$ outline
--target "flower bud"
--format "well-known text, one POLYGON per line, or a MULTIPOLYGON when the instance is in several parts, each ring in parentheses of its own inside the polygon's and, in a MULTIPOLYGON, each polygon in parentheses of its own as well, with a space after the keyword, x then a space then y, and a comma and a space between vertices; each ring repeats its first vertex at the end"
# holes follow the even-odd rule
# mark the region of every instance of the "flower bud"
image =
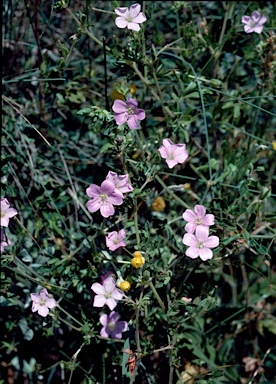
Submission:
POLYGON ((137 269, 141 267, 145 262, 145 258, 143 257, 134 257, 131 261, 132 266, 137 269))
POLYGON ((118 286, 122 291, 127 292, 131 287, 130 283, 127 281, 123 281, 119 283, 118 286))

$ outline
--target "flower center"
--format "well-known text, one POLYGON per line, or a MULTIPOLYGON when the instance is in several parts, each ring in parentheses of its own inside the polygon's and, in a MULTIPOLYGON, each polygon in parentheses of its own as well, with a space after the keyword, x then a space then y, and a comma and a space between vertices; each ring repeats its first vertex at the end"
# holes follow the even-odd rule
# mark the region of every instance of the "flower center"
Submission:
POLYGON ((174 158, 174 152, 173 151, 168 154, 168 158, 169 160, 173 160, 174 158))
POLYGON ((197 244, 197 248, 201 249, 204 248, 204 243, 201 241, 200 240, 197 244))
POLYGON ((5 217, 5 211, 0 211, 0 216, 1 218, 5 217))
POLYGON ((102 194, 101 193, 99 197, 100 199, 104 204, 108 199, 108 198, 107 194, 103 193, 102 194))
POLYGON ((115 238, 113 242, 115 244, 119 244, 120 243, 120 239, 119 238, 115 238))
POLYGON ((135 112, 133 107, 130 107, 126 109, 126 112, 128 116, 132 116, 135 112))
POLYGON ((196 224, 198 225, 202 224, 202 218, 201 217, 197 217, 195 221, 196 224))
POLYGON ((108 327, 112 332, 116 327, 116 323, 115 322, 111 322, 109 324, 108 322, 108 327))
POLYGON ((46 302, 46 300, 44 299, 40 299, 40 303, 39 301, 40 306, 44 306, 46 302))

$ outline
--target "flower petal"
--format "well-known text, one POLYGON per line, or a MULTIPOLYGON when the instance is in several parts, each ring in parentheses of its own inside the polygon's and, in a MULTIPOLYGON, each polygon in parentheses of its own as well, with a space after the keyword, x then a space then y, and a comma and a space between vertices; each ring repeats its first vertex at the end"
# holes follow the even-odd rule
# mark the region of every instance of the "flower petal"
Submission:
POLYGON ((199 255, 199 249, 195 247, 189 247, 186 251, 186 255, 189 257, 193 258, 193 259, 198 257, 199 255))
POLYGON ((48 298, 45 303, 46 306, 51 309, 55 307, 56 305, 56 300, 52 298, 48 298))
POLYGON ((93 306, 96 307, 103 307, 106 303, 107 300, 105 296, 101 295, 96 295, 94 298, 93 306))
POLYGON ((123 202, 123 196, 121 192, 119 190, 119 193, 114 191, 114 193, 113 194, 109 196, 108 201, 108 203, 111 203, 113 205, 121 205, 123 202))
POLYGON ((114 117, 115 120, 117 125, 122 125, 126 122, 128 117, 126 113, 118 113, 120 114, 115 114, 114 117))
POLYGON ((126 102, 121 100, 115 100, 113 106, 112 105, 112 110, 116 113, 124 113, 126 112, 127 106, 126 102))
POLYGON ((139 122, 136 116, 137 115, 132 115, 129 119, 128 117, 127 123, 130 129, 134 130, 139 128, 139 122))
POLYGON ((112 293, 112 297, 117 300, 121 300, 124 296, 124 294, 120 289, 116 288, 112 293))
POLYGON ((199 257, 204 261, 208 260, 206 259, 211 259, 213 256, 213 252, 208 248, 200 248, 202 249, 198 249, 199 257))
POLYGON ((215 236, 211 236, 207 238, 204 242, 204 246, 210 248, 214 248, 218 246, 219 244, 219 237, 215 236))
POLYGON ((204 216, 202 220, 202 224, 205 225, 209 226, 210 225, 214 225, 215 219, 214 220, 214 215, 212 214, 208 214, 204 216))
POLYGON ((106 314, 102 314, 100 317, 100 322, 104 327, 107 326, 108 322, 108 315, 106 314))
POLYGON ((102 216, 106 218, 110 217, 108 216, 113 216, 115 212, 115 210, 112 204, 111 203, 107 203, 105 204, 100 206, 100 211, 102 216))
POLYGON ((128 16, 128 12, 129 12, 127 7, 119 7, 115 8, 115 13, 119 15, 120 16, 126 17, 128 16))
POLYGON ((103 337, 107 338, 109 337, 109 333, 110 331, 107 327, 103 327, 100 332, 100 335, 103 337))
POLYGON ((91 287, 91 288, 93 291, 94 292, 99 295, 105 295, 106 290, 105 290, 104 286, 100 285, 102 284, 97 283, 93 283, 91 287))
POLYGON ((185 226, 185 228, 186 232, 191 234, 195 232, 197 225, 193 223, 187 223, 185 226))
POLYGON ((135 112, 135 116, 136 116, 138 120, 142 120, 145 119, 146 116, 145 111, 145 110, 137 108, 136 108, 135 112))
POLYGON ((141 13, 137 15, 137 16, 132 19, 133 22, 141 24, 139 23, 141 23, 145 22, 147 19, 144 13, 141 12, 141 13))
POLYGON ((200 225, 198 226, 197 226, 196 230, 195 235, 197 239, 197 240, 201 242, 206 240, 208 238, 209 234, 209 228, 208 226, 204 226, 200 225))
POLYGON ((117 303, 114 298, 111 297, 111 298, 106 299, 106 304, 109 308, 111 311, 117 306, 117 303))
POLYGON ((139 12, 140 14, 141 9, 141 5, 139 4, 134 4, 130 6, 129 13, 130 18, 132 19, 137 16, 138 16, 139 12))
POLYGON ((197 217, 195 213, 190 209, 186 209, 183 214, 182 216, 184 220, 188 221, 186 222, 191 222, 193 223, 196 219, 197 217))
POLYGON ((38 314, 42 316, 42 317, 46 317, 49 313, 49 309, 44 305, 45 306, 40 306, 38 310, 38 314))
POLYGON ((194 237, 196 236, 190 233, 186 233, 183 238, 182 242, 186 245, 188 246, 195 247, 197 246, 197 242, 198 242, 196 237, 194 237))
POLYGON ((100 188, 99 186, 95 184, 91 184, 86 190, 87 195, 92 198, 97 197, 100 195, 101 191, 100 192, 100 188))
POLYGON ((114 311, 112 311, 109 316, 109 322, 112 322, 117 323, 117 322, 119 319, 119 313, 114 311))
POLYGON ((99 209, 100 209, 101 206, 101 202, 97 199, 92 199, 94 200, 89 200, 86 204, 86 206, 91 213, 95 212, 99 209))
POLYGON ((253 31, 259 34, 263 31, 263 26, 255 26, 253 29, 253 31))
POLYGON ((205 216, 206 212, 206 208, 202 205, 196 205, 194 209, 194 211, 197 217, 199 217, 203 218, 205 216))
POLYGON ((109 277, 104 281, 103 285, 105 292, 112 293, 116 286, 113 277, 109 276, 111 277, 109 277))
POLYGON ((249 24, 251 19, 249 16, 243 16, 241 21, 243 22, 241 23, 249 24))
POLYGON ((138 101, 136 99, 130 98, 127 100, 127 108, 132 108, 136 109, 138 106, 138 101))

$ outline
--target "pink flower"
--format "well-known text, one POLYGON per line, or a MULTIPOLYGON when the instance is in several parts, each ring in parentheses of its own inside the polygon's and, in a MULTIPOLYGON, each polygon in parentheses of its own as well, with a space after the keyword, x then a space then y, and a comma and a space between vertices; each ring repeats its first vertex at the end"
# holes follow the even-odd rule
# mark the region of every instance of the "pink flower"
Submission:
POLYGON ((30 295, 33 302, 32 307, 32 312, 34 312, 38 311, 38 314, 44 317, 46 317, 49 313, 49 308, 51 309, 55 307, 56 305, 56 300, 50 297, 47 291, 47 289, 42 289, 40 293, 41 294, 31 293, 30 295))
POLYGON ((110 233, 106 236, 106 245, 111 251, 115 251, 117 248, 126 246, 124 239, 126 237, 126 233, 124 229, 123 229, 119 231, 120 232, 114 231, 110 233))
POLYGON ((0 231, 1 239, 0 245, 1 249, 1 253, 5 251, 4 250, 7 246, 11 245, 11 241, 7 238, 3 229, 1 227, 0 231))
POLYGON ((88 201, 86 205, 90 212, 95 212, 100 208, 101 215, 106 218, 112 215, 114 215, 115 211, 113 205, 121 205, 123 201, 122 194, 117 192, 113 183, 107 180, 102 182, 101 187, 94 184, 91 184, 86 190, 87 195, 93 199, 88 201))
POLYGON ((100 333, 102 337, 108 337, 120 339, 122 338, 122 332, 124 332, 127 330, 128 324, 126 321, 118 321, 119 317, 118 313, 114 311, 112 311, 109 316, 106 314, 102 314, 100 317, 100 322, 103 326, 100 333))
POLYGON ((131 98, 129 98, 126 102, 121 100, 115 100, 113 105, 112 108, 115 113, 114 118, 118 126, 119 125, 123 125, 126 121, 130 129, 134 130, 138 128, 139 128, 139 120, 141 120, 145 119, 146 115, 145 116, 145 111, 142 109, 137 108, 139 103, 135 100, 131 98))
POLYGON ((120 300, 123 298, 124 294, 120 289, 116 288, 116 285, 114 279, 110 276, 104 280, 103 284, 96 283, 92 284, 91 288, 96 294, 93 305, 95 307, 102 307, 106 304, 110 309, 111 311, 115 308, 117 304, 116 300, 120 300))
POLYGON ((206 208, 202 205, 196 205, 193 211, 189 209, 186 209, 186 210, 183 214, 182 218, 188 222, 185 227, 185 230, 189 233, 194 233, 194 232, 198 226, 207 226, 214 225, 214 215, 212 214, 207 214, 206 216, 206 208))
POLYGON ((126 8, 128 7, 123 7, 115 8, 115 13, 120 16, 115 19, 115 23, 118 28, 124 28, 126 27, 131 30, 137 31, 141 30, 140 29, 139 23, 140 24, 147 20, 145 15, 141 10, 141 5, 139 4, 135 4, 130 6, 130 9, 126 8))
POLYGON ((1 209, 1 216, 0 214, 1 220, 1 226, 6 227, 8 227, 9 223, 9 219, 18 214, 17 210, 13 209, 15 208, 10 208, 10 204, 6 198, 1 198, 1 206, 0 211, 1 209))
POLYGON ((128 181, 129 180, 129 176, 128 174, 124 175, 119 175, 115 172, 109 171, 107 176, 106 179, 113 183, 115 187, 115 191, 122 194, 123 196, 123 193, 127 193, 133 191, 133 188, 128 181))
POLYGON ((159 151, 162 158, 166 159, 167 164, 169 168, 173 168, 176 164, 180 163, 180 164, 185 162, 185 161, 188 157, 188 153, 186 149, 186 145, 184 144, 173 144, 173 142, 169 139, 163 139, 163 145, 157 150, 159 151))
POLYGON ((198 226, 196 229, 195 235, 190 233, 186 233, 183 238, 183 243, 190 247, 186 250, 186 254, 188 257, 195 258, 200 257, 204 261, 213 257, 213 253, 209 248, 216 248, 219 244, 219 238, 216 236, 209 236, 209 227, 203 226, 198 226))
POLYGON ((266 17, 261 15, 258 11, 253 11, 251 14, 251 16, 243 16, 241 22, 246 25, 244 25, 244 31, 247 33, 251 33, 255 32, 259 34, 261 33, 263 29, 263 25, 267 20, 267 18, 266 17))

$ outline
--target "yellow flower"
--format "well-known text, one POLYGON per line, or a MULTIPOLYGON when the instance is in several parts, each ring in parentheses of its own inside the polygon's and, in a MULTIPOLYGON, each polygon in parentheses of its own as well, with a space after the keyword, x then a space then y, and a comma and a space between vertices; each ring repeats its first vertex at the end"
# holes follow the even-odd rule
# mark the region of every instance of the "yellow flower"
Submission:
POLYGON ((125 292, 129 290, 131 287, 130 283, 127 281, 123 281, 119 283, 118 286, 121 290, 125 292))
POLYGON ((161 196, 157 196, 151 206, 152 210, 155 211, 159 212, 163 212, 166 206, 166 204, 164 200, 161 196))
MULTIPOLYGON (((145 262, 145 258, 143 256, 140 256, 132 258, 131 263, 134 268, 136 268, 136 269, 141 267, 145 262)), ((136 252, 134 253, 138 253, 140 252, 136 252)))
POLYGON ((272 142, 272 146, 275 151, 276 151, 276 140, 273 140, 272 142))
POLYGON ((190 189, 191 184, 190 183, 186 183, 182 185, 184 186, 183 187, 186 189, 190 189))

